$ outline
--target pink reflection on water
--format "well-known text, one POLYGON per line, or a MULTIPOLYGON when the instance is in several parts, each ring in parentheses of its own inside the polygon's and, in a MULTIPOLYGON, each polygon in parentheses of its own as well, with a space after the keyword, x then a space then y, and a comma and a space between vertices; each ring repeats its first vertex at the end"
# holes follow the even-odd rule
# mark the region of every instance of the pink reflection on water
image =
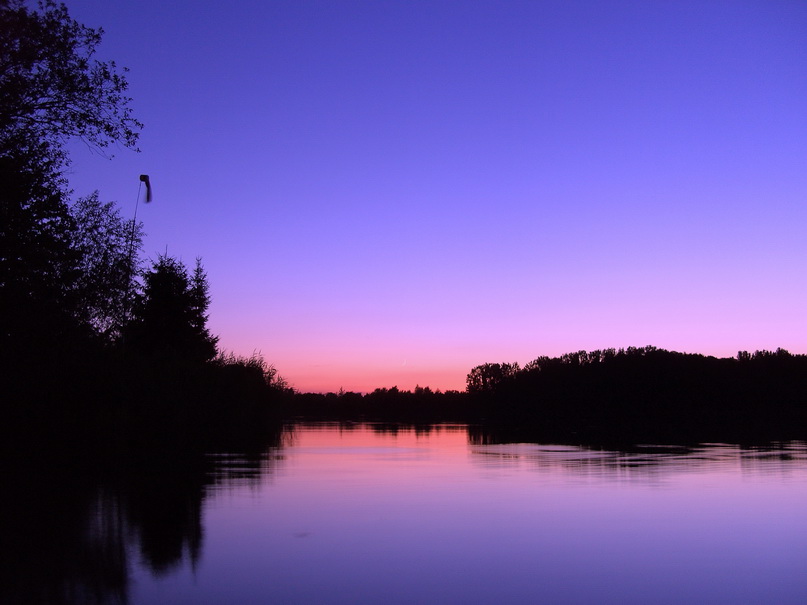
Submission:
POLYGON ((564 445, 471 443, 463 426, 420 429, 359 425, 295 426, 274 469, 260 485, 219 492, 207 508, 205 552, 196 581, 204 599, 227 598, 242 602, 345 603, 493 603, 690 603, 807 602, 807 514, 807 445, 795 442, 767 449, 746 449, 724 444, 705 444, 695 448, 644 446, 625 453, 564 445))

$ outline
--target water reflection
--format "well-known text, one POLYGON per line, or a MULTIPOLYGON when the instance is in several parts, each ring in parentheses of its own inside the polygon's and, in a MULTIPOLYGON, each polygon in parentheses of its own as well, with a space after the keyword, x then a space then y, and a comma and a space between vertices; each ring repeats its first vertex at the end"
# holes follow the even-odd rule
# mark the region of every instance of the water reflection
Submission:
MULTIPOLYGON (((264 444, 247 452, 209 453, 172 450, 171 455, 124 457, 98 465, 63 465, 63 461, 6 468, 0 532, 0 603, 60 604, 153 602, 148 588, 136 595, 134 577, 162 582, 189 572, 209 575, 198 582, 216 586, 224 599, 234 587, 226 583, 236 568, 247 600, 236 598, 231 602, 295 601, 303 589, 314 602, 333 602, 334 594, 314 594, 312 577, 374 596, 396 588, 402 602, 417 602, 428 586, 447 597, 444 602, 464 602, 521 586, 528 595, 539 573, 547 588, 580 578, 573 572, 586 560, 591 582, 617 586, 618 574, 638 578, 666 562, 685 567, 690 556, 724 556, 723 539, 703 543, 703 529, 735 536, 739 526, 763 536, 771 528, 742 525, 756 513, 737 513, 738 523, 721 521, 727 498, 678 491, 672 501, 656 497, 657 487, 716 480, 720 492, 740 489, 726 475, 774 485, 773 491, 807 479, 807 441, 740 446, 734 444, 648 445, 614 448, 508 440, 477 428, 461 425, 331 424, 296 424, 268 435, 264 444), (611 552, 633 562, 633 571, 615 570, 611 552), (668 545, 657 565, 646 557, 659 543, 668 545), (563 487, 581 483, 583 499, 574 500, 563 487), (244 509, 241 493, 255 492, 255 503, 244 509), (697 536, 699 551, 682 537, 697 536), (703 524, 691 524, 692 513, 703 516, 703 524), (524 567, 529 560, 541 561, 542 567, 524 567), (227 506, 237 500, 242 508, 227 506)), ((771 491, 734 491, 735 495, 754 498, 757 506, 771 498, 771 491)), ((192 603, 199 595, 188 585, 182 599, 192 603)), ((784 563, 794 565, 788 550, 781 550, 784 563)), ((654 595, 650 580, 645 578, 645 596, 654 595)), ((802 496, 790 494, 783 511, 802 496)))
POLYGON ((133 454, 113 460, 67 464, 59 460, 30 460, 23 466, 4 463, 4 496, 0 513, 0 603, 47 605, 127 603, 134 567, 146 568, 155 577, 167 576, 186 566, 195 568, 201 556, 204 536, 203 509, 210 495, 222 489, 233 489, 248 484, 256 485, 282 461, 280 428, 268 432, 264 451, 232 454, 211 454, 168 449, 157 455, 133 454))
POLYGON ((533 444, 529 443, 471 444, 471 450, 477 464, 494 467, 521 465, 540 471, 560 470, 566 475, 595 477, 599 480, 641 480, 670 477, 680 474, 738 471, 748 476, 787 478, 791 470, 803 469, 807 459, 807 442, 793 441, 756 446, 741 447, 733 444, 709 443, 695 446, 641 445, 622 450, 610 450, 578 446, 533 444))
POLYGON ((534 470, 561 470, 569 475, 599 477, 604 480, 647 479, 653 477, 672 477, 678 474, 737 471, 749 476, 786 478, 795 470, 803 470, 807 461, 807 441, 777 441, 759 444, 704 443, 683 445, 667 444, 644 444, 572 445, 537 439, 518 430, 491 429, 483 426, 468 426, 470 449, 475 458, 475 463, 487 466, 523 465, 534 470))
POLYGON ((470 426, 463 424, 444 423, 436 424, 411 424, 395 422, 371 422, 342 421, 338 422, 299 422, 285 426, 284 439, 284 445, 294 445, 296 434, 315 431, 320 433, 333 432, 340 434, 370 434, 396 436, 400 434, 409 434, 419 437, 425 437, 432 434, 449 433, 457 434, 461 433, 469 435, 470 426))

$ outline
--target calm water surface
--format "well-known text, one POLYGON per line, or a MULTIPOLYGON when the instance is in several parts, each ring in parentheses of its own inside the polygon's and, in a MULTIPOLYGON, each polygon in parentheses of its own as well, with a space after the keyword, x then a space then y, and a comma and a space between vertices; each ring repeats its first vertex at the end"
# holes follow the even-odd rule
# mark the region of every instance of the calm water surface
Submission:
POLYGON ((807 443, 794 442, 748 449, 726 444, 704 444, 689 448, 644 446, 625 452, 546 444, 492 443, 460 426, 440 426, 425 430, 362 425, 299 425, 286 433, 280 446, 254 459, 222 455, 208 459, 197 480, 174 486, 171 478, 143 478, 140 487, 112 487, 95 498, 88 530, 93 551, 118 548, 104 563, 81 573, 98 575, 106 567, 119 575, 116 580, 74 579, 72 593, 90 601, 142 604, 280 603, 807 603, 807 443))

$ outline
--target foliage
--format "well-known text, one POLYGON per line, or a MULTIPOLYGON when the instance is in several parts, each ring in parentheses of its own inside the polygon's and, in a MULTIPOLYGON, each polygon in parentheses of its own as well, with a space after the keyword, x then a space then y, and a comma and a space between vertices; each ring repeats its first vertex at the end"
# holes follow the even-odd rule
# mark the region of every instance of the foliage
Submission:
POLYGON ((505 380, 514 376, 520 369, 518 363, 487 363, 473 368, 466 378, 466 386, 467 392, 471 393, 490 392, 496 389, 498 385, 505 380))
POLYGON ((217 337, 211 335, 206 325, 209 300, 207 279, 200 259, 197 259, 193 275, 189 276, 187 268, 180 260, 161 254, 153 264, 151 270, 145 273, 143 290, 137 302, 131 323, 127 330, 127 344, 142 352, 163 357, 184 359, 190 362, 203 362, 215 358, 217 337))
POLYGON ((0 191, 0 338, 8 343, 21 344, 34 333, 60 332, 64 317, 73 306, 67 286, 74 278, 75 255, 70 242, 70 216, 63 191, 54 185, 54 176, 24 156, 0 155, 0 182, 4 183, 0 191))
POLYGON ((135 119, 129 106, 131 99, 125 95, 129 83, 112 61, 102 62, 93 58, 103 35, 103 30, 88 28, 71 18, 64 4, 58 4, 52 0, 43 0, 38 3, 39 11, 28 10, 23 0, 0 0, 0 147, 3 151, 22 150, 49 159, 57 169, 69 162, 63 145, 71 138, 79 138, 95 149, 106 149, 113 141, 135 149, 141 124, 135 119))
POLYGON ((112 340, 118 335, 125 321, 132 292, 133 278, 137 274, 139 253, 142 246, 142 225, 131 220, 123 220, 113 202, 100 202, 98 192, 88 196, 80 199, 71 207, 72 225, 71 243, 76 259, 74 286, 81 320, 93 328, 95 332, 112 340))
POLYGON ((142 225, 123 220, 113 203, 100 203, 97 193, 78 200, 71 208, 65 201, 63 191, 50 186, 49 178, 30 167, 21 169, 13 157, 0 157, 0 175, 5 185, 0 192, 0 305, 2 311, 0 334, 3 340, 18 347, 22 341, 79 337, 79 333, 101 335, 108 341, 115 337, 122 324, 142 242, 142 225))
POLYGON ((126 259, 124 251, 139 243, 139 227, 127 226, 110 206, 98 203, 97 197, 79 201, 71 212, 64 170, 69 161, 64 144, 73 137, 101 151, 115 141, 134 149, 141 124, 131 116, 126 80, 113 63, 92 59, 103 32, 82 26, 70 17, 65 6, 49 0, 39 1, 38 10, 30 10, 22 0, 0 0, 0 183, 0 293, 0 340, 5 347, 52 348, 54 344, 76 343, 96 331, 108 336, 120 322, 127 278, 133 277, 133 255, 126 259), (131 244, 125 245, 127 227, 131 244))
POLYGON ((213 361, 215 365, 224 368, 232 368, 237 367, 260 375, 265 385, 273 389, 280 391, 293 391, 286 379, 280 376, 275 366, 267 362, 260 353, 255 352, 249 357, 236 355, 231 352, 226 352, 222 351, 217 354, 213 361))
POLYGON ((793 355, 784 350, 748 352, 742 351, 734 358, 720 358, 669 351, 648 346, 567 353, 555 358, 542 356, 507 376, 499 369, 510 364, 486 364, 473 369, 469 375, 468 392, 485 417, 492 422, 539 427, 549 435, 641 436, 653 440, 692 438, 733 439, 746 435, 798 433, 807 420, 807 355, 793 355))

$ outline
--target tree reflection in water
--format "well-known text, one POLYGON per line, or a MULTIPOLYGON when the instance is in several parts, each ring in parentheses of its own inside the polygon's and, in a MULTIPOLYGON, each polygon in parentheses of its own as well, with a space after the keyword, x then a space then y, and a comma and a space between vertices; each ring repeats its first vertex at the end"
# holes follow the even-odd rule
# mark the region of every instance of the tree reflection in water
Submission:
POLYGON ((697 472, 735 467, 747 474, 781 474, 791 461, 807 461, 807 441, 794 440, 739 444, 717 442, 680 444, 650 444, 614 442, 605 444, 574 443, 567 439, 547 439, 546 435, 537 436, 533 433, 519 429, 504 429, 500 427, 468 426, 468 434, 473 458, 477 463, 490 466, 523 465, 527 468, 544 469, 560 469, 571 474, 630 479, 645 479, 664 476, 675 471, 697 472))
POLYGON ((282 429, 278 426, 267 432, 264 443, 251 445, 249 452, 213 454, 169 448, 148 456, 132 454, 108 459, 67 463, 51 454, 28 461, 23 468, 6 459, 4 463, 4 491, 0 521, 0 603, 47 605, 127 603, 132 566, 142 564, 156 576, 165 575, 187 563, 194 569, 201 555, 203 540, 202 514, 205 501, 214 490, 257 482, 281 460, 282 429))

